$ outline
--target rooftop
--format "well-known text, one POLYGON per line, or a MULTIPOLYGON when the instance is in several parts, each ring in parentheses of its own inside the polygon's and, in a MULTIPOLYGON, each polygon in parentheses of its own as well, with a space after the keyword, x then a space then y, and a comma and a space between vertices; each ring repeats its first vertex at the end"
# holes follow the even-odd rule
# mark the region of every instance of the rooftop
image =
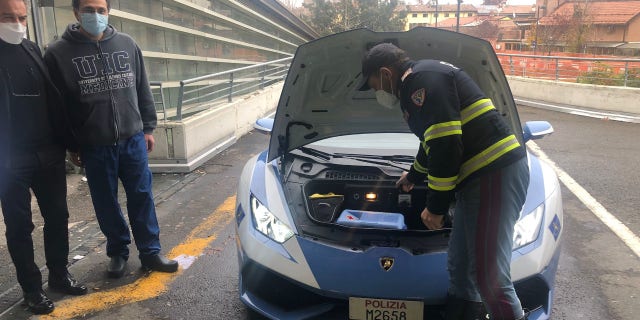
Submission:
POLYGON ((555 25, 564 19, 572 19, 577 8, 584 9, 586 6, 586 20, 593 24, 603 24, 607 25, 626 24, 636 17, 640 16, 640 1, 604 1, 600 2, 589 2, 585 4, 585 2, 566 2, 559 7, 550 15, 540 19, 540 24, 545 25, 555 25))

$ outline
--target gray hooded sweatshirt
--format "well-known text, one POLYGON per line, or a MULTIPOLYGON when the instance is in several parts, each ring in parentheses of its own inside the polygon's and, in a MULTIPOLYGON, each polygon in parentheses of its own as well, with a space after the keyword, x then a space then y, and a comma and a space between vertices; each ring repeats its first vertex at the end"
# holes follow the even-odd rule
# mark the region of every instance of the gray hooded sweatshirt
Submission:
MULTIPOLYGON (((113 145, 120 141, 128 138, 141 131, 149 135, 155 129, 157 121, 155 106, 147 78, 140 48, 130 36, 119 32, 109 24, 101 41, 91 40, 80 31, 80 26, 76 23, 68 26, 61 40, 51 44, 45 53, 45 60, 54 82, 59 89, 65 101, 68 117, 78 145, 113 145)), ((77 151, 77 144, 69 151, 77 151)))

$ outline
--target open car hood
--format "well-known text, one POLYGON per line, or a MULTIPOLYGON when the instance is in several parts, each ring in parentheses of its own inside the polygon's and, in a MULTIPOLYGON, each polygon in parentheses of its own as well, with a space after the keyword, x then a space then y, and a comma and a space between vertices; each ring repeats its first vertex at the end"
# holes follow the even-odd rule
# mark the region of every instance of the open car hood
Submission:
POLYGON ((279 100, 271 134, 268 156, 269 161, 303 145, 330 137, 353 134, 395 132, 410 132, 399 109, 390 110, 378 105, 374 91, 358 91, 358 85, 362 84, 361 60, 368 49, 381 42, 392 42, 405 51, 412 60, 431 59, 446 61, 460 67, 472 77, 510 124, 515 134, 522 144, 522 131, 513 98, 507 81, 497 57, 490 43, 484 40, 459 33, 434 28, 418 27, 406 32, 376 32, 366 29, 358 29, 323 37, 300 46, 296 51, 279 100))

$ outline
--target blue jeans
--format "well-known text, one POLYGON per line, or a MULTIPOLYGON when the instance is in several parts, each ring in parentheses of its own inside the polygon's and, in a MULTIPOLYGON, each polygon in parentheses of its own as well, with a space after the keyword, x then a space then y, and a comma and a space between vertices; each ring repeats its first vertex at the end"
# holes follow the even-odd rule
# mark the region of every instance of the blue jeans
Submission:
POLYGON ((506 167, 489 173, 469 181, 457 192, 453 226, 449 247, 448 264, 450 279, 449 293, 455 297, 470 301, 482 301, 491 315, 491 319, 520 319, 524 313, 511 281, 510 268, 514 227, 524 203, 529 182, 529 172, 526 157, 506 167))
POLYGON ((108 257, 121 256, 128 260, 129 254, 128 246, 131 242, 129 229, 118 200, 118 178, 122 182, 127 198, 127 213, 137 248, 141 256, 158 254, 161 248, 159 238, 159 229, 152 192, 152 175, 149 169, 146 145, 143 132, 139 133, 125 140, 119 141, 116 145, 104 146, 82 146, 81 151, 81 159, 84 165, 91 195, 98 222, 103 233, 107 239, 107 253, 108 257))

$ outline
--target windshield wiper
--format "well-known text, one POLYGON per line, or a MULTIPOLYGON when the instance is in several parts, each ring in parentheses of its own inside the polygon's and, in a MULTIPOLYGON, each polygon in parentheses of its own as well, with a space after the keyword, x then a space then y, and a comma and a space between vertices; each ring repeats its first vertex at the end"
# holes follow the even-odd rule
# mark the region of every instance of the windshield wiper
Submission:
POLYGON ((346 159, 358 161, 373 164, 392 167, 405 171, 409 169, 394 163, 413 163, 414 158, 410 156, 400 155, 385 156, 338 153, 334 154, 307 147, 300 147, 297 149, 306 154, 314 156, 322 159, 328 161, 332 159, 346 159))
POLYGON ((413 163, 415 158, 413 156, 403 155, 374 155, 356 154, 340 153, 336 153, 333 157, 339 157, 354 158, 363 159, 384 160, 399 163, 413 163))

